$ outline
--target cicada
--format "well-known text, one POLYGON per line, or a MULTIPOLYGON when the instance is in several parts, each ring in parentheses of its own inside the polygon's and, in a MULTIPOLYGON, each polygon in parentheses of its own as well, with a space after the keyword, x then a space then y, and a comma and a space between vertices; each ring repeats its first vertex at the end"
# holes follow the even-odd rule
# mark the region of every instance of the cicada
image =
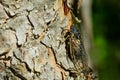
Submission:
MULTIPOLYGON (((84 77, 84 79, 82 80, 88 80, 87 78, 88 74, 92 73, 92 69, 89 67, 88 66, 88 58, 86 53, 85 50, 82 40, 80 32, 78 31, 76 26, 74 25, 73 24, 70 28, 70 31, 67 32, 65 36, 66 40, 65 43, 66 41, 66 49, 68 56, 73 63, 74 64, 74 68, 72 69, 70 69, 70 71, 71 75, 76 77, 79 76, 84 77)), ((89 79, 89 80, 93 80, 94 79, 89 79)))

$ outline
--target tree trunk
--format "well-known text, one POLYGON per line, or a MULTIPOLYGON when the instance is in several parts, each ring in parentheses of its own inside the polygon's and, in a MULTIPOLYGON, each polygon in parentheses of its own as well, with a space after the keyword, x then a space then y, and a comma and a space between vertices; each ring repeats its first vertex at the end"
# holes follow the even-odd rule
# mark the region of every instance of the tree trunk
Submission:
POLYGON ((82 5, 81 11, 82 15, 82 19, 83 23, 82 22, 83 25, 82 30, 83 34, 84 38, 83 36, 84 40, 85 48, 87 53, 89 53, 88 56, 89 56, 89 60, 87 61, 89 61, 89 65, 92 67, 94 66, 91 64, 93 64, 91 60, 90 61, 91 52, 92 54, 93 42, 93 33, 92 29, 93 31, 92 24, 92 20, 91 15, 92 17, 92 11, 91 13, 92 9, 91 6, 92 8, 92 0, 83 0, 82 5))
MULTIPOLYGON (((73 63, 70 59, 67 54, 67 51, 65 47, 66 46, 65 41, 63 33, 62 35, 64 29, 69 29, 72 24, 72 19, 70 11, 66 9, 65 8, 63 0, 0 0, 0 79, 3 80, 74 80, 74 77, 70 75, 70 73, 69 69, 74 67, 73 63), (66 15, 65 13, 66 10, 66 15)), ((80 78, 80 80, 85 80, 81 78, 80 78)))

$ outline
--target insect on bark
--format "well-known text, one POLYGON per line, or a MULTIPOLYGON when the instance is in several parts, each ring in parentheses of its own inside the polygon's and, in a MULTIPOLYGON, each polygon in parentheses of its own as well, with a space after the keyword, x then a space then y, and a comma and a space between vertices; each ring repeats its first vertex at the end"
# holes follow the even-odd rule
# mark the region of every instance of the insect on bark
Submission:
POLYGON ((73 68, 69 70, 71 75, 72 76, 76 78, 75 80, 79 80, 79 79, 83 78, 83 80, 95 80, 91 78, 93 77, 91 76, 90 75, 91 79, 88 79, 89 76, 87 76, 92 74, 92 70, 89 66, 88 68, 88 60, 87 55, 84 48, 81 37, 81 35, 77 29, 75 25, 72 25, 69 32, 67 32, 65 36, 66 40, 65 42, 66 44, 66 49, 68 56, 73 63, 74 64, 74 68, 73 68))

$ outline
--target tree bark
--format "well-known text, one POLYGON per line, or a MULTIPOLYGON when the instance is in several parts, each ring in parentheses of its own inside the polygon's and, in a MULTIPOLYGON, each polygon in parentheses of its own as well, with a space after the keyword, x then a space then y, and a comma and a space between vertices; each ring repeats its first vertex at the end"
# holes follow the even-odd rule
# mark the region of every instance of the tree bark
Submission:
POLYGON ((65 42, 64 35, 62 35, 63 29, 69 29, 72 23, 72 19, 71 14, 68 10, 67 15, 64 14, 64 11, 63 0, 1 0, 0 3, 0 79, 5 80, 74 80, 74 77, 70 76, 70 71, 69 73, 68 69, 74 67, 73 63, 69 58, 66 53, 65 42))

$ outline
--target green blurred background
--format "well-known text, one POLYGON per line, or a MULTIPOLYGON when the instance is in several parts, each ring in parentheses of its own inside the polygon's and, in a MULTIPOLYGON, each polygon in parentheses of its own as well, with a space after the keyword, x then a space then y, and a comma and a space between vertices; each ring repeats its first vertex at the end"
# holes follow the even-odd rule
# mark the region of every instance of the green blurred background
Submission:
POLYGON ((94 48, 92 56, 92 58, 96 68, 97 68, 99 76, 99 80, 120 80, 120 0, 93 0, 92 11, 93 28, 94 40, 94 48))

